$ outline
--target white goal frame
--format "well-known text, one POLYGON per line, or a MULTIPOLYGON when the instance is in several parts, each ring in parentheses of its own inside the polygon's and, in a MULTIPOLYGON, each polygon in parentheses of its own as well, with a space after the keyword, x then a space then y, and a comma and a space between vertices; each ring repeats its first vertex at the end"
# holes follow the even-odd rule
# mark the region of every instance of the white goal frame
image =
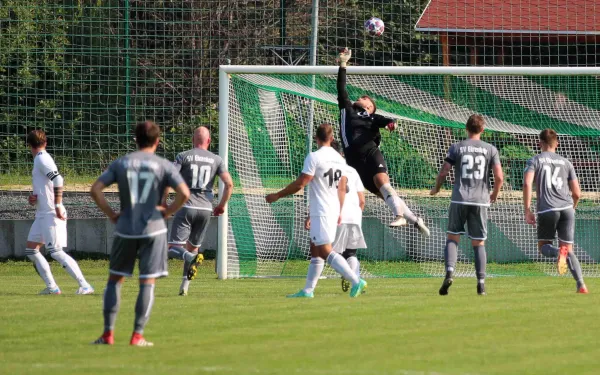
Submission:
MULTIPOLYGON (((482 75, 509 76, 513 75, 524 76, 533 75, 560 76, 574 76, 579 75, 600 76, 600 67, 436 67, 419 67, 413 66, 389 67, 352 66, 347 68, 347 74, 352 75, 482 75)), ((229 147, 228 131, 229 107, 229 87, 231 74, 272 74, 317 75, 336 75, 338 71, 338 66, 279 66, 259 65, 255 66, 237 65, 220 65, 219 70, 219 154, 227 168, 228 167, 229 147)), ((227 279, 227 239, 228 207, 226 206, 225 211, 218 219, 218 230, 217 273, 219 279, 227 279)), ((224 188, 223 182, 219 180, 219 196, 221 196, 224 188)))

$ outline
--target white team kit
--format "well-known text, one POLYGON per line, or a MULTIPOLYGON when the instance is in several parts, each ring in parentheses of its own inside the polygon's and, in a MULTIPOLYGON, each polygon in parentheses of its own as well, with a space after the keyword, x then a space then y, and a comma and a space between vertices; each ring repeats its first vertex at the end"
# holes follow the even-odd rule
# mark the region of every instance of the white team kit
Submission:
POLYGON ((67 247, 67 233, 66 220, 61 220, 56 217, 55 209, 53 185, 52 180, 59 175, 57 167, 52 157, 44 149, 35 156, 32 175, 33 183, 33 195, 37 195, 36 212, 34 223, 32 225, 27 240, 28 242, 43 243, 47 249, 61 249, 67 247))
POLYGON ((338 183, 342 176, 347 176, 347 166, 343 157, 331 147, 321 147, 319 150, 311 153, 305 159, 302 173, 314 177, 309 185, 309 199, 311 226, 310 229, 310 239, 313 244, 317 246, 333 243, 335 238, 338 218, 340 214, 340 206, 338 196, 338 183))
POLYGON ((364 238, 362 230, 362 212, 360 205, 358 193, 363 193, 365 189, 363 185, 360 177, 355 169, 346 165, 347 188, 347 192, 341 215, 342 216, 341 225, 337 228, 337 232, 333 246, 333 250, 341 254, 347 249, 358 249, 367 247, 364 238))

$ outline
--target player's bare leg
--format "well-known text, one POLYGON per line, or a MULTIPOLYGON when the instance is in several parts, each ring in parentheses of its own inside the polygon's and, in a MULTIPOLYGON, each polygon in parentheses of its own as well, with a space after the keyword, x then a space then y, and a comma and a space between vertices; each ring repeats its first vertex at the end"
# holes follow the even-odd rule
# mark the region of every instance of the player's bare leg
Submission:
POLYGON ((451 286, 453 282, 453 274, 455 270, 457 260, 458 252, 458 244, 460 241, 460 235, 456 234, 452 234, 448 233, 446 244, 444 250, 444 254, 446 270, 446 274, 442 286, 440 287, 439 294, 442 295, 447 295, 448 291, 451 286))
POLYGON ((36 270, 46 285, 46 288, 39 293, 42 294, 61 294, 60 288, 57 285, 51 271, 49 263, 46 259, 39 251, 42 244, 34 242, 27 241, 25 254, 32 262, 36 270))
POLYGON ((121 290, 125 277, 120 275, 110 274, 107 283, 104 295, 103 304, 104 326, 104 333, 96 340, 91 344, 108 345, 114 345, 114 328, 117 316, 120 306, 121 294, 121 290))
POLYGON ((381 172, 383 173, 377 173, 373 178, 374 182, 380 193, 380 196, 391 210, 395 216, 395 219, 388 225, 393 227, 407 225, 407 222, 414 225, 421 233, 427 237, 430 235, 430 231, 425 224, 423 219, 416 216, 408 207, 405 203, 398 195, 391 185, 388 174, 381 172))

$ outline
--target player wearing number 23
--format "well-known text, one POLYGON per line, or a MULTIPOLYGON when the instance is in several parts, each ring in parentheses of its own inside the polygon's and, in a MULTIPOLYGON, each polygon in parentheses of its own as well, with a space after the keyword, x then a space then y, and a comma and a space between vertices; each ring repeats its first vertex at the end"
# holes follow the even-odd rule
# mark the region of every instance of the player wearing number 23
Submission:
POLYGON ((484 130, 485 120, 481 115, 472 115, 468 120, 466 126, 468 138, 451 146, 441 170, 436 181, 436 185, 431 191, 431 195, 437 194, 444 182, 450 170, 454 165, 455 176, 449 211, 449 217, 445 250, 446 276, 439 293, 446 296, 451 283, 457 260, 457 250, 461 235, 465 233, 465 222, 468 227, 468 235, 473 246, 476 272, 478 280, 477 291, 480 296, 485 294, 486 255, 484 245, 487 238, 487 211, 490 204, 496 201, 503 182, 503 174, 498 151, 494 146, 479 139, 484 130), (492 171, 494 176, 494 189, 490 196, 491 176, 492 171))

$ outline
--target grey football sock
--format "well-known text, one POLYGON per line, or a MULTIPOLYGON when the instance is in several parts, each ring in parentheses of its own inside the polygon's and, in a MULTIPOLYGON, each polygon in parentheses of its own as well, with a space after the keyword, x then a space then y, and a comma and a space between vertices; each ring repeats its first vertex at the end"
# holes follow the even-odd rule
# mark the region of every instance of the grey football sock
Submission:
POLYGON ((187 252, 184 248, 180 247, 170 247, 168 250, 168 254, 169 258, 171 258, 180 259, 185 261, 185 253, 187 252))
POLYGON ((473 246, 474 251, 474 255, 476 274, 479 281, 484 280, 486 276, 486 271, 487 255, 485 250, 485 246, 473 246))
POLYGON ((558 248, 550 244, 546 244, 541 247, 540 251, 544 256, 549 257, 555 258, 558 256, 559 250, 558 248))
POLYGON ((110 280, 107 283, 104 295, 103 307, 104 323, 104 327, 105 331, 110 331, 114 330, 115 323, 120 306, 121 295, 121 291, 122 283, 110 280))
POLYGON ((573 276, 573 277, 577 283, 578 288, 584 285, 584 284, 581 267, 579 262, 578 259, 574 253, 575 252, 569 252, 568 255, 567 262, 570 270, 573 276))
POLYGON ((451 277, 451 275, 455 270, 457 260, 458 252, 458 246, 457 242, 453 241, 454 240, 447 239, 446 244, 444 250, 444 254, 446 270, 447 273, 446 278, 451 277))
POLYGON ((152 307, 154 300, 154 284, 140 284, 139 292, 135 308, 134 332, 142 334, 145 326, 149 319, 152 307))

